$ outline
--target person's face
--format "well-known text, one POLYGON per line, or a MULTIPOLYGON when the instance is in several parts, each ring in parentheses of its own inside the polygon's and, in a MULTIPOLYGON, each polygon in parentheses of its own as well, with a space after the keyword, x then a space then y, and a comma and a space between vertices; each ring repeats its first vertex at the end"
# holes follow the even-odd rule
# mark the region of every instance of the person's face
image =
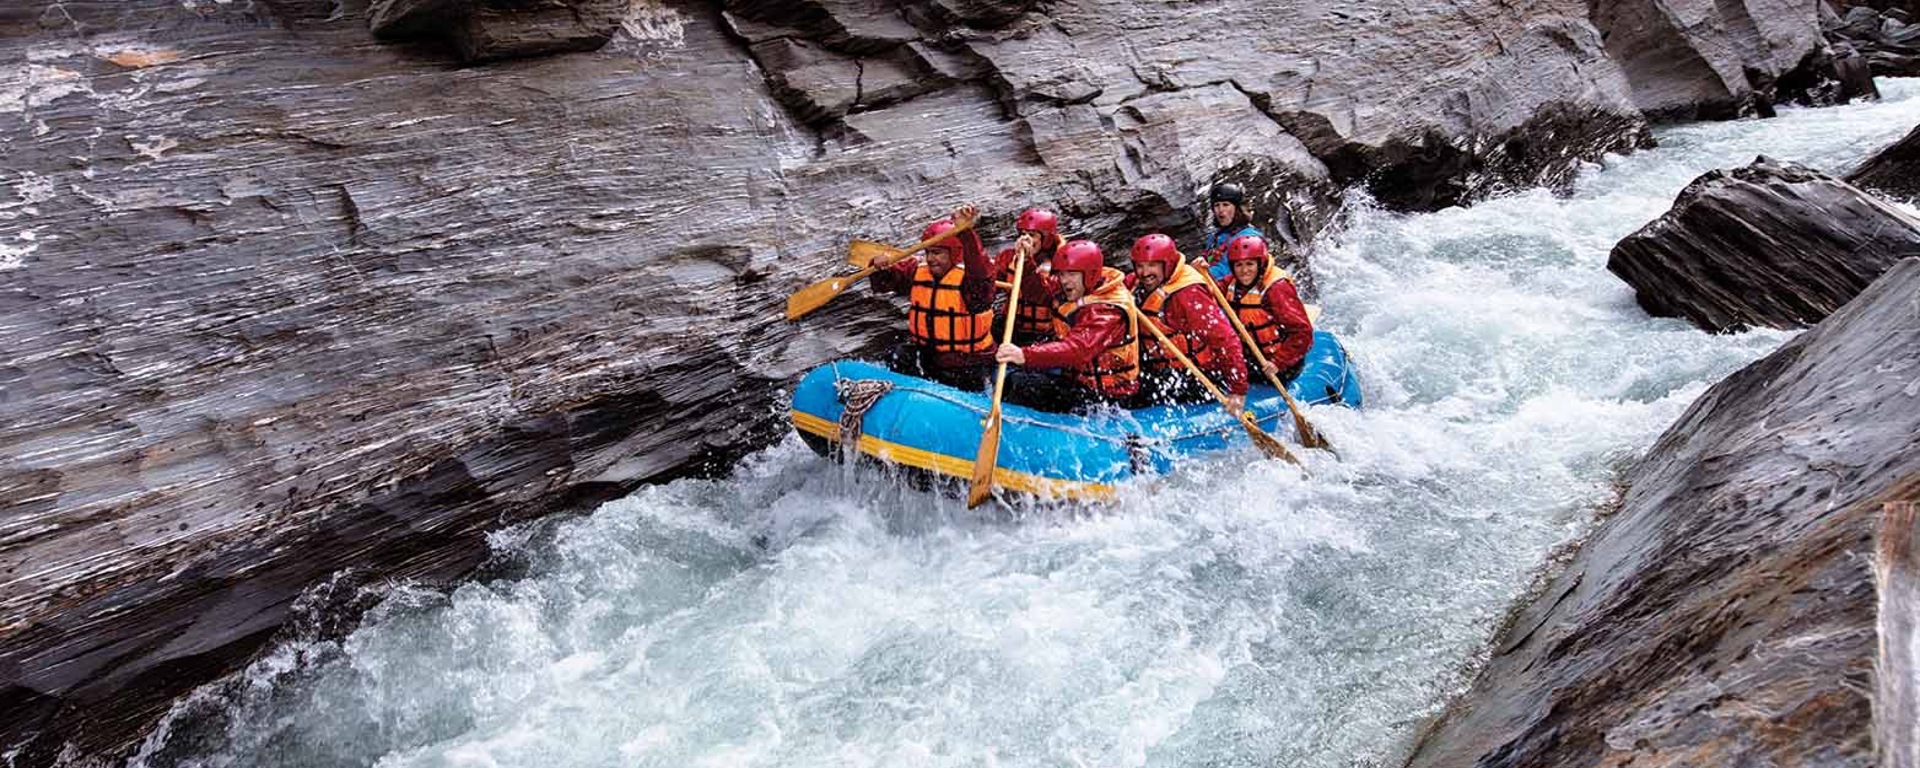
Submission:
POLYGON ((1076 301, 1086 295, 1085 275, 1079 271, 1059 273, 1060 286, 1065 297, 1068 302, 1076 301))
POLYGON ((1225 201, 1219 201, 1212 204, 1212 212, 1217 226, 1223 227, 1228 225, 1233 221, 1236 211, 1236 204, 1225 201))
POLYGON ((1155 261, 1151 262, 1142 262, 1135 265, 1135 271, 1138 283, 1143 291, 1148 292, 1156 290, 1164 284, 1166 279, 1167 265, 1163 262, 1155 261))
POLYGON ((1031 238, 1034 244, 1033 257, 1040 260, 1047 260, 1053 255, 1050 236, 1046 233, 1039 230, 1020 229, 1016 231, 1020 236, 1031 238))
POLYGON ((1252 287, 1260 276, 1262 271, 1260 259, 1244 259, 1231 262, 1231 268, 1237 284, 1243 287, 1252 287))
POLYGON ((956 248, 945 246, 937 246, 926 249, 927 265, 932 276, 937 279, 943 277, 958 262, 959 254, 956 248))

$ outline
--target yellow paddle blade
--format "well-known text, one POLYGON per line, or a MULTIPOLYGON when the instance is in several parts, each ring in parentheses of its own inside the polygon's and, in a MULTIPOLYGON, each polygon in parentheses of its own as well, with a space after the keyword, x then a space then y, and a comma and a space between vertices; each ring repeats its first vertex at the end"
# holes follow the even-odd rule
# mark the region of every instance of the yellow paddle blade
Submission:
POLYGON ((1310 323, 1318 325, 1322 312, 1320 305, 1314 304, 1303 304, 1310 323))
POLYGON ((1329 441, 1308 422, 1300 405, 1290 394, 1282 383, 1275 381, 1279 385, 1279 392, 1290 412, 1296 429, 1296 436, 1302 445, 1311 449, 1320 449, 1336 453, 1329 441))
POLYGON ((996 402, 988 416, 979 450, 974 463, 968 496, 968 508, 976 507, 992 496, 992 476, 997 463, 997 455, 1000 442, 1001 423, 1001 413, 996 402))
POLYGON ((875 263, 888 264, 906 255, 905 251, 883 243, 856 239, 850 242, 847 263, 857 267, 865 268, 875 263))
POLYGON ((1280 458, 1296 465, 1301 465, 1300 460, 1276 438, 1259 427, 1250 413, 1242 411, 1239 415, 1240 420, 1248 434, 1251 441, 1264 453, 1270 457, 1280 458))
POLYGON ((871 273, 874 268, 868 268, 858 273, 832 278, 812 284, 796 292, 789 297, 786 310, 786 318, 790 321, 795 320, 820 308, 860 279, 871 273))

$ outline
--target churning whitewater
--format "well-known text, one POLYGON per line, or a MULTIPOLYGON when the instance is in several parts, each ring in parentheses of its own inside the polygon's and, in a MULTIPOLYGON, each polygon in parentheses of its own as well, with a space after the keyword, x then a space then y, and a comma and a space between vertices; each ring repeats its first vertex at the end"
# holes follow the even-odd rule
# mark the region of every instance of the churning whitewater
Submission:
POLYGON ((1762 153, 1841 172, 1920 121, 1920 86, 1892 80, 1887 101, 1662 131, 1660 148, 1590 168, 1569 199, 1537 190, 1424 216, 1389 215, 1354 200, 1345 229, 1320 246, 1312 266, 1325 316, 1360 364, 1370 410, 1318 409, 1311 414, 1341 452, 1309 456, 1310 478, 1247 447, 1143 487, 1112 510, 991 515, 817 458, 792 438, 743 462, 728 479, 653 486, 583 517, 528 526, 495 537, 500 576, 440 594, 395 585, 358 630, 340 641, 287 642, 247 670, 180 703, 133 761, 144 766, 1343 766, 1391 763, 1419 724, 1464 686, 1504 612, 1560 547, 1581 537, 1614 496, 1613 479, 1710 384, 1790 338, 1774 331, 1720 337, 1645 315, 1604 265, 1612 244, 1666 210, 1681 187, 1707 169, 1743 165, 1762 153))

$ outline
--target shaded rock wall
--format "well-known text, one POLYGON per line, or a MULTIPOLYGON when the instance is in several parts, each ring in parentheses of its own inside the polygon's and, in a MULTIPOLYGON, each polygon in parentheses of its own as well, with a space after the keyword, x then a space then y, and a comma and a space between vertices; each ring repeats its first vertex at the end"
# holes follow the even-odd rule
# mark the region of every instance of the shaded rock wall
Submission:
POLYGON ((1564 182, 1583 158, 1640 144, 1646 134, 1629 87, 1580 3, 1397 0, 1360 7, 1281 2, 1039 4, 1009 0, 687 2, 351 0, 71 0, 0 9, 0 474, 0 748, 22 765, 118 749, 176 694, 230 667, 273 637, 301 590, 344 568, 361 578, 458 579, 483 556, 485 530, 621 492, 761 445, 779 431, 778 388, 812 364, 861 351, 899 325, 896 305, 854 294, 796 328, 778 320, 785 295, 836 266, 849 233, 909 240, 926 220, 967 199, 985 206, 989 233, 1006 234, 1010 212, 1043 201, 1063 209, 1069 233, 1117 247, 1150 228, 1196 239, 1203 189, 1220 177, 1251 182, 1261 224, 1307 242, 1331 219, 1340 184, 1363 181, 1400 207, 1448 205, 1509 186, 1564 182), (525 54, 582 48, 603 33, 609 41, 595 51, 527 60, 525 54))
POLYGON ((1709 331, 1731 331, 1756 326, 1797 329, 1817 322, 1854 297, 1897 260, 1920 255, 1920 220, 1854 187, 1808 167, 1762 157, 1746 167, 1705 173, 1679 194, 1672 209, 1614 246, 1607 268, 1635 288, 1638 304, 1654 316, 1682 317, 1709 331))
POLYGON ((377 37, 396 40, 433 39, 450 47, 463 62, 473 63, 567 52, 596 50, 607 43, 619 27, 628 3, 624 0, 374 0, 367 8, 368 26, 377 37))
POLYGON ((1876 640, 1875 535, 1885 504, 1920 498, 1920 261, 1909 258, 1822 324, 1710 389, 1630 472, 1622 509, 1595 532, 1563 572, 1505 630, 1479 680, 1416 747, 1410 766, 1655 766, 1744 765, 1865 766, 1874 764, 1871 705, 1876 640))
POLYGON ((1606 49, 1625 71, 1635 104, 1652 119, 1722 119, 1750 113, 1770 114, 1777 84, 1783 78, 1819 76, 1802 70, 1819 66, 1825 44, 1819 30, 1817 3, 1800 0, 1626 0, 1589 0, 1593 22, 1603 34, 1606 49))

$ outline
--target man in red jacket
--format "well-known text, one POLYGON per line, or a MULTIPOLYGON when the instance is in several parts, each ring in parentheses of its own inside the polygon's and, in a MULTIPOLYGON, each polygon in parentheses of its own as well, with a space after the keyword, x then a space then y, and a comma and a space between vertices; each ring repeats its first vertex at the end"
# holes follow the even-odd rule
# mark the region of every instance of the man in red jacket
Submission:
POLYGON ((994 359, 1029 369, 1009 378, 1005 396, 1008 401, 1040 409, 1067 412, 1105 403, 1122 403, 1137 393, 1139 374, 1139 335, 1123 273, 1106 266, 1097 244, 1080 239, 1066 244, 1052 262, 1061 302, 1054 307, 1054 340, 1022 347, 1010 342, 1001 344, 994 359))
MULTIPOLYGON (((1240 405, 1248 390, 1248 371, 1239 337, 1207 284, 1208 275, 1182 259, 1172 239, 1164 234, 1150 234, 1135 241, 1131 254, 1135 270, 1128 280, 1142 317, 1156 325, 1174 346, 1240 405)), ((1212 396, 1149 332, 1141 340, 1142 379, 1135 406, 1204 402, 1212 396)))
MULTIPOLYGON (((1064 244, 1058 233, 1058 216, 1051 211, 1035 207, 1022 212, 1015 222, 1019 237, 1014 245, 1000 251, 996 257, 994 267, 996 278, 1010 283, 1017 280, 1028 281, 1034 276, 1050 277, 1052 258, 1064 244), (1026 266, 1021 276, 1010 275, 1021 251, 1026 253, 1026 266)), ((1023 346, 1052 338, 1052 287, 1049 280, 1038 283, 1029 282, 1028 287, 1039 286, 1040 290, 1022 289, 1019 307, 1006 310, 1017 312, 1012 338, 1006 340, 1023 346)))
MULTIPOLYGON (((895 349, 886 362, 896 372, 927 378, 961 389, 982 390, 990 371, 993 348, 993 303, 996 288, 991 267, 977 234, 970 228, 924 251, 924 258, 908 257, 872 274, 869 282, 876 292, 905 296, 909 301, 909 343, 895 349)), ((933 222, 923 231, 922 240, 929 239, 975 221, 978 208, 966 204, 955 211, 952 218, 933 222)))
POLYGON ((1277 376, 1284 382, 1298 375, 1301 364, 1313 343, 1313 328, 1304 306, 1299 299, 1291 275, 1274 264, 1264 237, 1248 235, 1236 238, 1229 244, 1227 254, 1233 273, 1231 278, 1221 282, 1232 308, 1256 341, 1267 362, 1266 373, 1277 376))

